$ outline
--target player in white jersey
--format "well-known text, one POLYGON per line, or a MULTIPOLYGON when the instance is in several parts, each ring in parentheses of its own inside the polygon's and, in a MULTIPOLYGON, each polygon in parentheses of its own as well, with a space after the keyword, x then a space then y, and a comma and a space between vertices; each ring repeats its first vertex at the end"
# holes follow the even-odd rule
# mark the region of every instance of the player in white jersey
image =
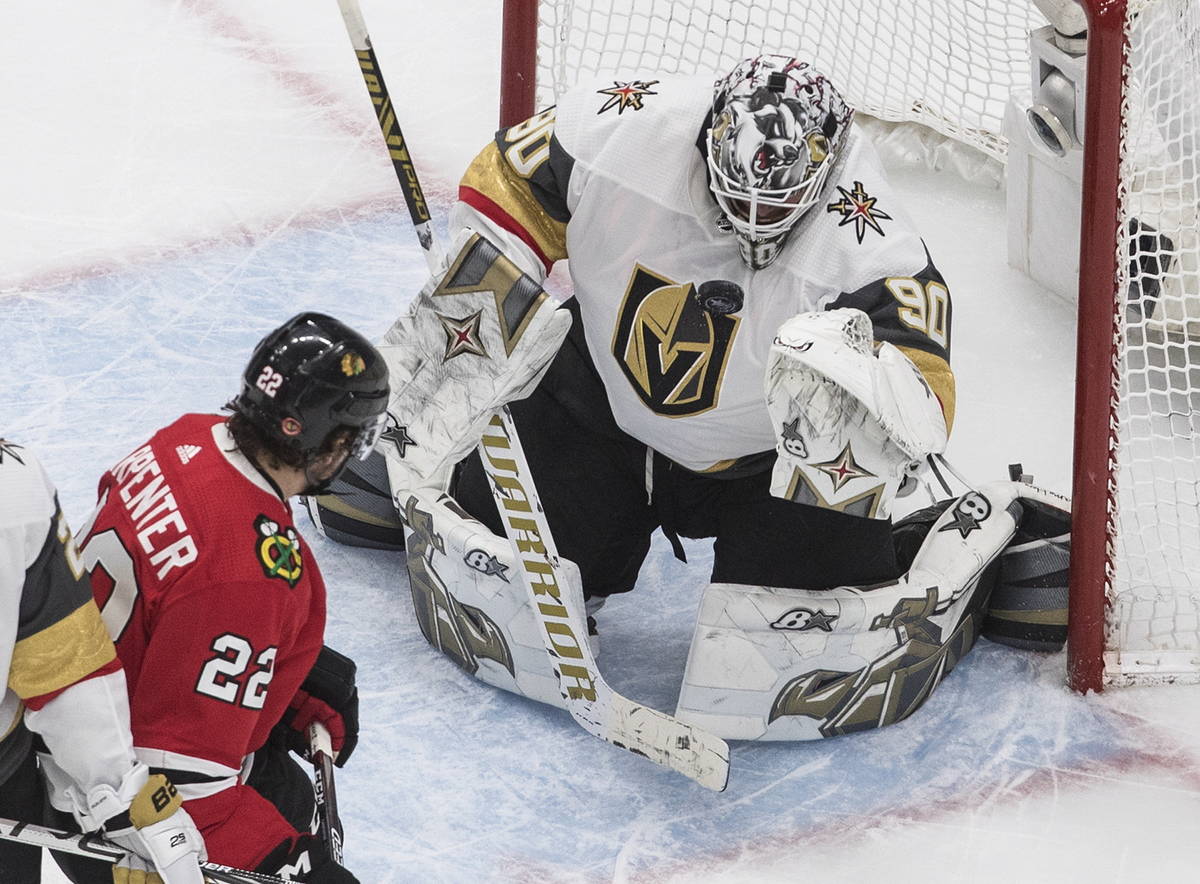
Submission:
POLYGON ((973 492, 914 522, 898 545, 890 518, 895 498, 946 444, 955 409, 949 289, 885 179, 880 163, 833 84, 806 62, 778 55, 746 59, 724 78, 641 79, 585 84, 563 95, 558 105, 499 133, 466 170, 450 223, 459 232, 449 260, 384 339, 394 388, 388 469, 393 493, 410 533, 408 563, 418 621, 430 642, 484 680, 553 703, 558 693, 541 648, 529 648, 508 546, 492 542, 503 530, 478 454, 465 458, 449 480, 450 503, 420 491, 447 486, 447 463, 469 452, 490 409, 509 402, 559 552, 577 566, 588 607, 633 588, 655 529, 661 529, 683 559, 681 537, 714 539, 713 568, 701 607, 678 713, 725 737, 807 739, 886 724, 912 713, 979 635, 998 558, 1031 509, 1056 506, 1015 482, 973 492), (563 308, 546 310, 541 286, 554 264, 568 258, 574 297, 563 308))
MULTIPOLYGON (((138 762, 133 752, 125 674, 95 603, 73 539, 48 478, 29 450, 0 438, 0 683, 5 686, 0 713, 0 817, 40 823, 43 798, 36 772, 33 743, 39 737, 71 782, 68 793, 76 820, 87 832, 101 829, 136 856, 114 871, 114 880, 198 884, 202 880, 199 863, 204 857, 204 844, 170 780, 138 762)), ((0 880, 33 882, 40 878, 41 850, 0 840, 0 880)))

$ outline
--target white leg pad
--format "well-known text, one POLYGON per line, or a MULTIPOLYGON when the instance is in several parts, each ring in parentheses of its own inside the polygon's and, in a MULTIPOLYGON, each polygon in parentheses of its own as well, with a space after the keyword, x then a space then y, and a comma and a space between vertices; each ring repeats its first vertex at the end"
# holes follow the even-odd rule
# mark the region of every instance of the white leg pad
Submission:
MULTIPOLYGON (((557 676, 541 635, 511 544, 468 516, 449 496, 418 490, 398 493, 397 500, 405 527, 411 590, 418 623, 427 640, 470 674, 491 685, 564 709, 557 676)), ((577 565, 563 558, 560 591, 577 593, 579 610, 583 609, 581 582, 577 565)))
POLYGON ((1020 483, 997 482, 963 496, 935 522, 907 574, 898 581, 874 587, 842 587, 820 591, 710 583, 702 600, 677 709, 678 718, 728 739, 803 740, 878 727, 902 719, 916 709, 973 644, 985 613, 986 597, 978 591, 981 576, 1013 537, 1022 515, 1020 483))

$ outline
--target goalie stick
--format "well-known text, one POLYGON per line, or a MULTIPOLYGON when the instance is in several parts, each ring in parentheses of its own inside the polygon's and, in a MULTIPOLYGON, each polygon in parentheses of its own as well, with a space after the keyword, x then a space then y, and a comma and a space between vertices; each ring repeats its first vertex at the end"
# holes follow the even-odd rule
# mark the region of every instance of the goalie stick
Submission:
POLYGON ((314 782, 319 835, 324 842, 333 861, 339 865, 343 865, 343 827, 338 813, 333 774, 333 752, 330 733, 322 723, 314 722, 308 728, 310 751, 315 777, 314 782))
POLYGON ((589 733, 691 778, 706 788, 723 792, 728 780, 728 746, 722 739, 664 713, 635 702, 613 691, 599 672, 587 638, 586 620, 581 612, 582 597, 573 597, 562 577, 563 568, 524 453, 518 442, 510 411, 505 407, 492 418, 481 441, 480 452, 506 532, 514 547, 545 646, 557 670, 560 690, 573 717, 589 733))
MULTIPOLYGON (((480 446, 481 457, 495 487, 496 465, 491 465, 487 442, 501 439, 511 455, 501 465, 524 490, 532 512, 523 514, 532 520, 545 553, 538 571, 543 580, 535 587, 528 569, 522 568, 522 579, 541 629, 541 637, 559 675, 560 687, 572 718, 587 732, 678 772, 717 792, 724 789, 728 781, 729 749, 723 740, 659 711, 634 702, 613 691, 600 675, 586 638, 586 626, 579 599, 549 591, 545 579, 552 579, 555 588, 567 585, 560 579, 563 570, 516 431, 507 407, 496 413, 480 446)), ((397 120, 357 0, 337 0, 354 49, 418 237, 430 269, 437 273, 441 264, 440 250, 431 232, 429 210, 397 120)), ((497 499, 507 535, 518 557, 529 536, 526 529, 515 527, 501 496, 497 499)))
POLYGON ((376 111, 378 122, 404 196, 413 225, 431 271, 437 271, 442 256, 431 229, 431 215, 403 135, 401 131, 357 0, 338 0, 339 7, 365 83, 376 111))
MULTIPOLYGON (((117 863, 128 855, 128 851, 96 834, 74 833, 29 823, 0 818, 0 838, 62 853, 68 853, 110 863, 117 863)), ((262 873, 238 869, 220 864, 205 862, 200 867, 206 881, 224 884, 287 884, 285 879, 262 873)))

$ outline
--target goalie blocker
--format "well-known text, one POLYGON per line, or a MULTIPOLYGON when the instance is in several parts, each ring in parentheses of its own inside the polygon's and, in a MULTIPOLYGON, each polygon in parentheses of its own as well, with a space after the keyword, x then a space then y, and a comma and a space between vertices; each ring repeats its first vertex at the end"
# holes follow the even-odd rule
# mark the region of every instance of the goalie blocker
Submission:
POLYGON ((390 328, 379 345, 389 368, 393 393, 379 447, 366 461, 350 465, 326 495, 306 499, 306 506, 318 530, 340 543, 383 549, 405 548, 400 515, 406 506, 402 491, 423 488, 445 490, 452 467, 469 453, 481 437, 484 425, 497 408, 527 396, 544 374, 571 326, 571 315, 482 235, 464 228, 454 242, 447 261, 435 272, 408 310, 390 328))

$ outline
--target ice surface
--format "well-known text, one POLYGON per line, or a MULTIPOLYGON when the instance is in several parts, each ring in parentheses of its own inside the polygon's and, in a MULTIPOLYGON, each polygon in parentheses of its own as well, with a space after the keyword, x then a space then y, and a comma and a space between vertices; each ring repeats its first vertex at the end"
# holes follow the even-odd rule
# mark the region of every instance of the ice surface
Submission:
MULTIPOLYGON (((733 744, 730 788, 718 796, 583 734, 565 714, 493 690, 467 677, 426 645, 414 621, 401 556, 335 546, 307 532, 330 586, 329 642, 358 659, 364 730, 356 757, 337 774, 349 865, 364 882, 687 881, 1145 882, 1191 878, 1200 861, 1194 826, 1200 817, 1200 693, 1195 689, 1126 690, 1082 698, 1064 688, 1063 657, 1024 654, 982 642, 913 719, 883 731, 816 744, 733 744)), ((101 5, 48 0, 0 7, 3 198, 0 203, 0 430, 40 451, 76 526, 90 510, 99 473, 152 431, 185 411, 215 410, 235 392, 241 363, 260 335, 300 308, 323 309, 378 335, 426 275, 333 1, 114 0, 101 5)), ((1074 329, 1071 309, 1004 265, 1003 194, 926 171, 900 168, 892 176, 953 291, 958 417, 949 457, 976 481, 1001 476, 1014 460, 1052 489, 1068 492, 1074 329)), ((427 190, 442 218, 457 175, 495 126, 499 3, 472 0, 439 5, 363 0, 364 11, 427 190)), ((603 610, 604 670, 619 691, 668 711, 673 706, 711 550, 692 542, 686 567, 658 541, 635 592, 603 610)))

